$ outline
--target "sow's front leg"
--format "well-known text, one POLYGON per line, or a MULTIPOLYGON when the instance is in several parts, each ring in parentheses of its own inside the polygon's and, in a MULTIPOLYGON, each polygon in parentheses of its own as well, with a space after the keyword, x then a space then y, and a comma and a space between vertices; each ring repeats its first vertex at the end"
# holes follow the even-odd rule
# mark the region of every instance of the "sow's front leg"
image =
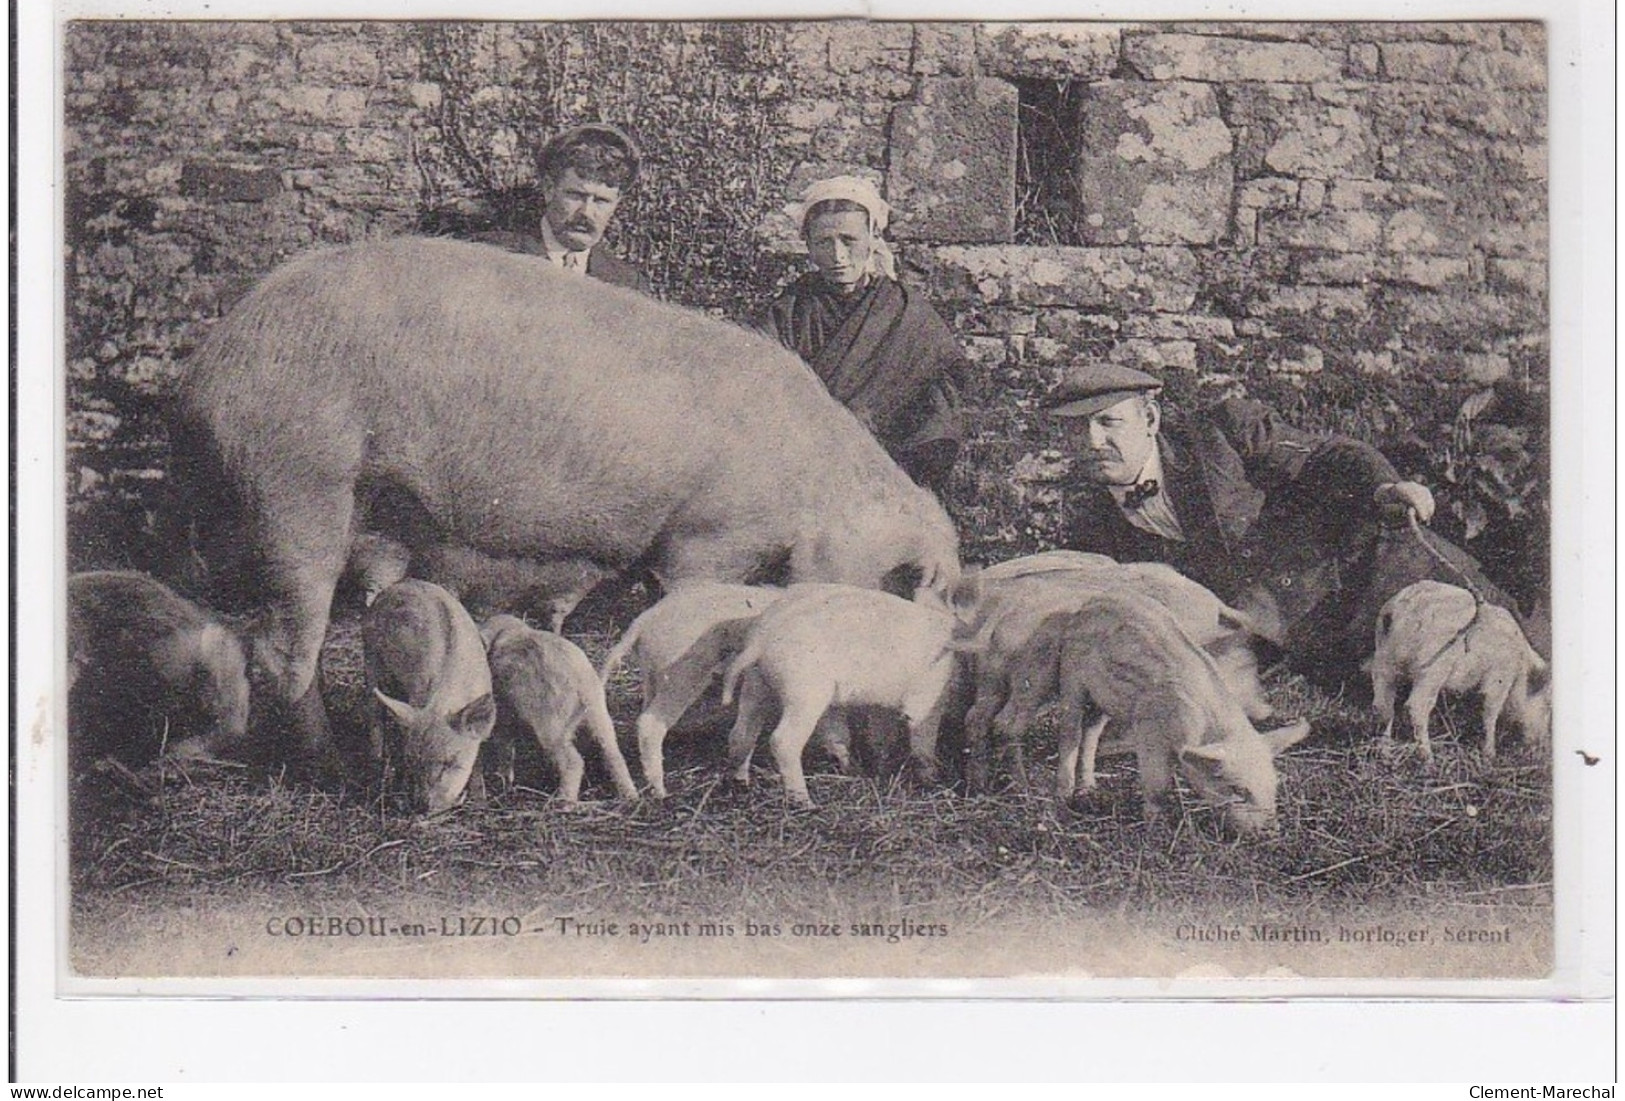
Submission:
POLYGON ((256 686, 269 694, 272 716, 282 721, 298 753, 320 783, 337 783, 346 776, 345 760, 338 750, 319 690, 317 671, 335 590, 347 562, 353 496, 349 485, 302 497, 291 493, 264 495, 260 524, 268 534, 264 560, 269 609, 254 632, 252 647, 256 686))

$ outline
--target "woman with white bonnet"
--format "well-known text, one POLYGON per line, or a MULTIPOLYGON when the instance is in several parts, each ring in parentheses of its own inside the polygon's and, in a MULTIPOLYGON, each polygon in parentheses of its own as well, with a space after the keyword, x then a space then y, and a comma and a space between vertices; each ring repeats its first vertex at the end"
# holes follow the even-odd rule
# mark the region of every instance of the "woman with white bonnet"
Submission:
POLYGON ((799 221, 814 269, 786 287, 756 326, 802 356, 837 400, 850 409, 915 481, 941 495, 946 488, 963 435, 955 375, 961 372, 966 359, 951 331, 922 294, 897 282, 892 254, 883 236, 891 210, 871 183, 856 176, 840 176, 815 183, 787 211, 799 221))

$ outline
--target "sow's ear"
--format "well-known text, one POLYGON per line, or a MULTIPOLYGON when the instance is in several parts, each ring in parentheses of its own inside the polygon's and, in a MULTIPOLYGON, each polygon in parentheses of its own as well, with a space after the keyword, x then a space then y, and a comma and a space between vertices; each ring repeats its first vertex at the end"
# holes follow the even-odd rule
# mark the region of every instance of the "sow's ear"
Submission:
POLYGON ((486 693, 467 705, 449 719, 449 726, 457 733, 465 737, 482 740, 489 736, 495 719, 495 710, 493 694, 486 693))
POLYGON ((1262 733, 1263 738, 1270 749, 1272 756, 1277 755, 1286 749, 1304 739, 1311 731, 1309 719, 1302 719, 1294 723, 1262 733))

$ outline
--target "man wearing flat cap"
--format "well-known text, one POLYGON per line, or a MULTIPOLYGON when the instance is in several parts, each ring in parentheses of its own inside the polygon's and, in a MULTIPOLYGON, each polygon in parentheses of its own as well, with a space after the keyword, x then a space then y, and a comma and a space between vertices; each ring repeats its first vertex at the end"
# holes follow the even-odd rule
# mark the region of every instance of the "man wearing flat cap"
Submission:
POLYGON ((543 203, 535 234, 499 231, 482 234, 476 239, 514 251, 543 256, 560 268, 648 294, 653 290, 641 270, 611 254, 601 242, 625 191, 635 182, 640 166, 640 153, 629 135, 617 127, 600 122, 568 128, 549 141, 537 156, 537 175, 543 203))
POLYGON ((1383 603, 1405 586, 1424 577, 1464 586, 1463 573, 1488 601, 1516 610, 1513 602, 1490 583, 1470 556, 1428 531, 1425 545, 1409 527, 1408 513, 1426 524, 1435 507, 1425 486, 1402 478, 1381 452, 1353 438, 1305 432, 1282 422, 1271 408, 1255 401, 1233 398, 1178 422, 1164 423, 1159 379, 1130 367, 1092 362, 1074 365, 1042 403, 1061 422, 1076 460, 1075 479, 1066 496, 1065 545, 1127 561, 1159 561, 1171 565, 1250 614, 1262 630, 1303 670, 1330 679, 1352 679, 1373 647, 1375 621, 1383 603))

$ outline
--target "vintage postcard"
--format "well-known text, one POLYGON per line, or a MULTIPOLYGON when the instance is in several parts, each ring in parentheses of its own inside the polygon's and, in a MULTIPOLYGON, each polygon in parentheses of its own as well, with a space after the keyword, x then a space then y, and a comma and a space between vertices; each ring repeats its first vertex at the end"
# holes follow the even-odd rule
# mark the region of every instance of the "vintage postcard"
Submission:
POLYGON ((870 994, 1110 997, 1167 994, 1596 996, 1612 864, 1581 853, 1580 831, 1612 828, 1611 664, 1591 665, 1607 613, 1580 595, 1608 566, 1578 551, 1598 530, 1580 439, 1613 368, 1580 353, 1579 255, 1554 266, 1554 224, 1578 191, 1553 147, 1555 56, 1573 45, 1541 17, 1224 22, 716 21, 118 18, 68 11, 54 30, 58 297, 52 362, 26 363, 22 385, 57 402, 55 572, 18 577, 40 708, 23 707, 17 752, 32 797, 53 799, 52 913, 56 989, 69 993, 667 996, 870 994))

